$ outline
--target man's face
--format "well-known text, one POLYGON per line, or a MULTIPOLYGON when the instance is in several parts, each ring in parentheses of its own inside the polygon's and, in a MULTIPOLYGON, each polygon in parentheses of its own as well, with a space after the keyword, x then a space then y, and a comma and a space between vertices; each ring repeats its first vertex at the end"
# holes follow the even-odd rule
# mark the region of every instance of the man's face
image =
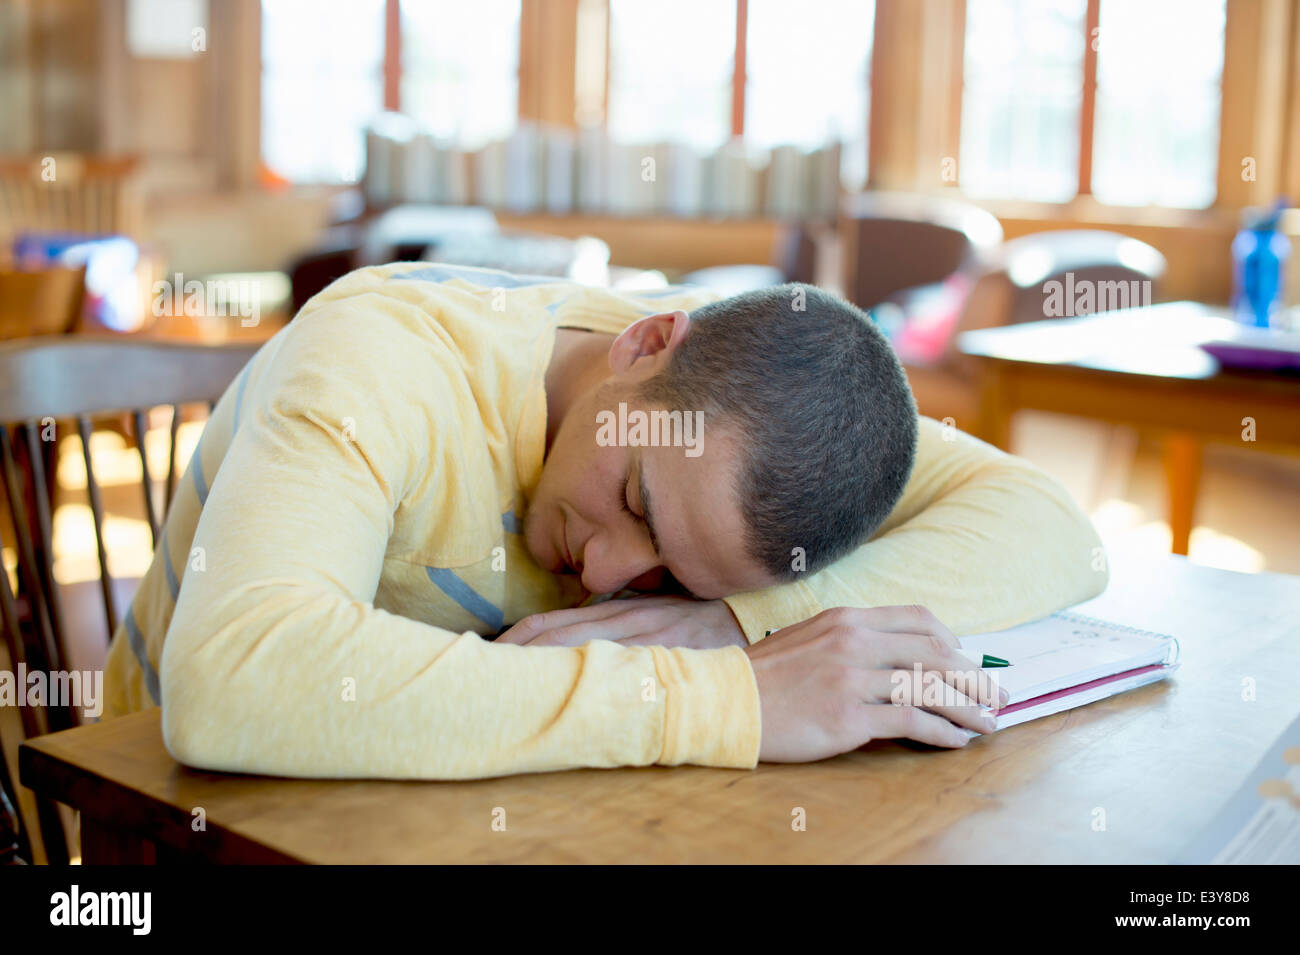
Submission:
POLYGON ((548 454, 525 521, 525 541, 536 562, 555 573, 579 572, 584 588, 597 595, 622 589, 655 590, 677 582, 697 598, 712 599, 764 587, 776 582, 745 552, 743 520, 734 488, 740 457, 736 435, 705 420, 698 454, 691 456, 684 447, 642 447, 603 445, 598 439, 598 413, 619 414, 619 401, 625 402, 627 415, 652 409, 633 398, 631 386, 612 380, 582 396, 564 419, 548 454))

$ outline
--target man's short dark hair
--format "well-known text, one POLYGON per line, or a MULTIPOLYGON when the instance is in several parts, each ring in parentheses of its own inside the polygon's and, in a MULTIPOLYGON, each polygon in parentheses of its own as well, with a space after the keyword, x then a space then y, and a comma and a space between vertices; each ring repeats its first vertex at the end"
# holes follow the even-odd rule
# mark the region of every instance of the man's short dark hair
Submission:
POLYGON ((750 555, 779 581, 793 580, 801 570, 812 573, 863 544, 887 518, 902 494, 914 464, 918 424, 916 406, 904 372, 887 339, 864 311, 813 285, 789 284, 742 293, 694 310, 690 331, 662 372, 642 385, 639 396, 649 403, 705 413, 705 420, 735 427, 744 445, 737 486, 750 555))

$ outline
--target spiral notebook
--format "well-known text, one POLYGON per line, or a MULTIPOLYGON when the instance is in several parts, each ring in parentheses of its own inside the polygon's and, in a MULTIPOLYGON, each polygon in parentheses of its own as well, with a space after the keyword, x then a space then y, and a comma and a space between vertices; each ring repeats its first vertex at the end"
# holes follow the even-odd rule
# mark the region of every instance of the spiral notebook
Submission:
POLYGON ((960 640, 964 654, 990 654, 1010 661, 1011 667, 985 670, 1010 695, 1010 703, 998 710, 997 730, 1083 705, 1166 678, 1178 668, 1178 642, 1172 637, 1066 611, 1008 630, 965 637, 960 640))

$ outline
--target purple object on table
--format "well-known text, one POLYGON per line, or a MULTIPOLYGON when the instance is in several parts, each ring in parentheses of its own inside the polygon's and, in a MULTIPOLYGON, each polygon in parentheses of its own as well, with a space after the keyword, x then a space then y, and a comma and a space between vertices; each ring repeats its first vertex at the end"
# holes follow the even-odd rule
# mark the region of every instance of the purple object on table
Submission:
POLYGON ((1200 348, 1220 362, 1224 367, 1260 371, 1300 371, 1300 335, 1262 331, 1256 334, 1244 335, 1235 340, 1222 339, 1201 343, 1200 348))

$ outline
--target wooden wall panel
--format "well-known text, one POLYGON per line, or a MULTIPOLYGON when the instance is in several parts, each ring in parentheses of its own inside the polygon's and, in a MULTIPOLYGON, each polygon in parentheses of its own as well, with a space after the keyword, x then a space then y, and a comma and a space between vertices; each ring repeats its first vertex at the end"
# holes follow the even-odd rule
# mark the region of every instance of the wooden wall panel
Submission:
POLYGON ((579 0, 522 0, 520 26, 519 67, 519 118, 564 127, 575 127, 575 66, 577 51, 577 31, 579 0))
POLYGON ((872 188, 931 190, 943 186, 944 159, 958 157, 960 141, 960 107, 965 0, 877 0, 871 86, 869 184, 872 188))
POLYGON ((1277 195, 1283 183, 1283 153, 1286 136, 1286 86, 1289 73, 1290 22, 1295 0, 1228 0, 1222 99, 1217 205, 1233 208, 1270 203, 1277 195), (1243 179, 1243 158, 1254 159, 1254 182, 1243 179))

